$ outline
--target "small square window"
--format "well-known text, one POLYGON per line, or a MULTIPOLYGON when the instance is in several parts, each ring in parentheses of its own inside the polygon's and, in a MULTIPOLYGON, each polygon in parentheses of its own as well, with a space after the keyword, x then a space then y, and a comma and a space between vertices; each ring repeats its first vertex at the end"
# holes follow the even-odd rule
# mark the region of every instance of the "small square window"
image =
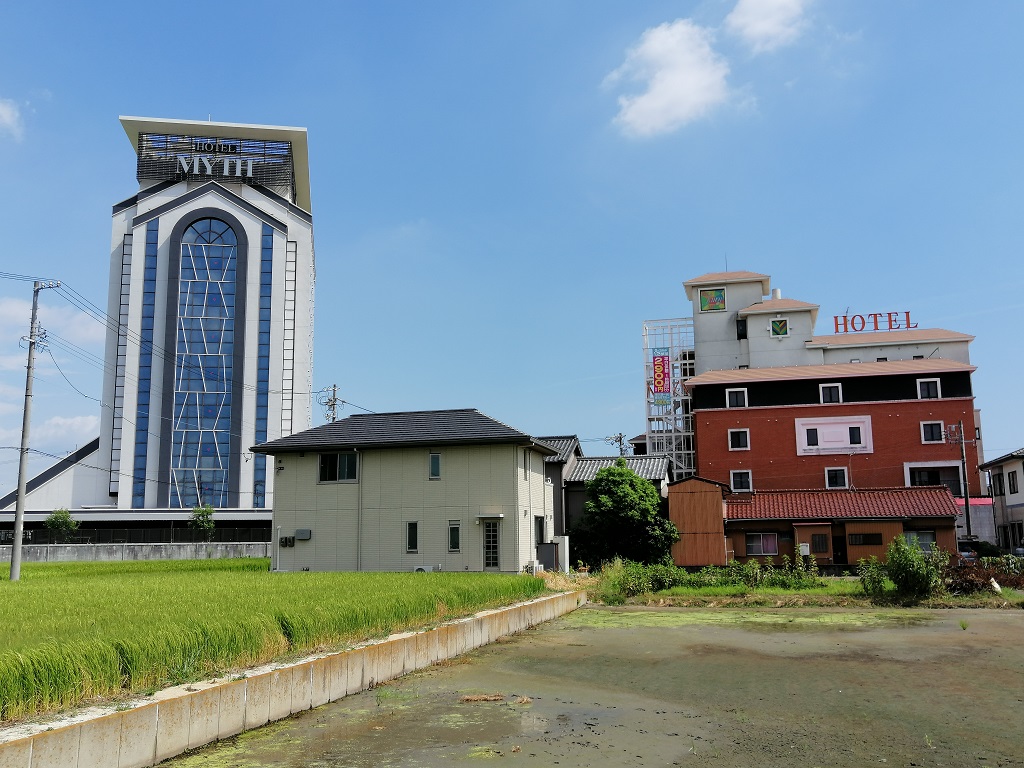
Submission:
POLYGON ((784 337, 789 335, 788 319, 782 318, 770 320, 770 333, 772 337, 784 337))
POLYGON ((806 442, 807 446, 812 447, 817 447, 819 444, 818 430, 815 428, 810 428, 806 430, 806 442))
POLYGON ((862 444, 861 429, 859 426, 851 426, 849 429, 849 441, 851 446, 857 446, 862 444))
POLYGON ((734 492, 750 492, 752 488, 751 474, 749 470, 735 470, 731 472, 731 487, 734 492))
POLYGON ((940 390, 939 379, 917 379, 918 391, 918 397, 921 399, 936 399, 941 397, 940 390))
POLYGON ((944 435, 943 424, 940 422, 923 422, 921 425, 922 443, 940 443, 944 441, 944 435))
POLYGON ((412 553, 418 551, 418 521, 410 521, 406 523, 406 551, 412 553))
POLYGON ((431 452, 429 455, 428 479, 433 480, 441 479, 441 454, 436 452, 431 452))
POLYGON ((829 550, 828 534, 812 534, 811 549, 812 553, 817 554, 827 553, 829 550))
POLYGON ((842 401, 841 385, 837 383, 833 384, 823 384, 819 385, 820 391, 820 401, 822 404, 841 403, 842 401))
POLYGON ((825 472, 826 476, 826 488, 833 489, 843 489, 848 487, 846 468, 840 467, 838 468, 826 468, 825 472))
POLYGON ((743 408, 747 407, 747 389, 726 389, 727 408, 743 408))
POLYGON ((749 450, 749 429, 731 429, 729 432, 729 450, 749 450))

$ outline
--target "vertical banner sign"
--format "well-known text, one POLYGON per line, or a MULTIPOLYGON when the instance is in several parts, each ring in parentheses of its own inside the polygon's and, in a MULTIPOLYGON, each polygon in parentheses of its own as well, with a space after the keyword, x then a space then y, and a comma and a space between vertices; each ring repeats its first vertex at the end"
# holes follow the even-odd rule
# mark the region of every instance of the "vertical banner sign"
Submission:
POLYGON ((668 348, 653 348, 652 353, 653 375, 652 390, 654 405, 671 405, 671 366, 668 348))

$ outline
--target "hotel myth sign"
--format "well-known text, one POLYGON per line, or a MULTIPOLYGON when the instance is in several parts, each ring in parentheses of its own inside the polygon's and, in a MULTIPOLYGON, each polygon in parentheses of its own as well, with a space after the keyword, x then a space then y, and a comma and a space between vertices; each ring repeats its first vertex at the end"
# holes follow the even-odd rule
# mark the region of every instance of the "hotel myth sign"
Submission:
POLYGON ((853 333, 867 331, 890 331, 914 329, 918 327, 917 323, 911 322, 911 316, 909 311, 892 312, 834 316, 834 328, 836 334, 853 333))
POLYGON ((290 142, 226 138, 197 137, 143 133, 139 135, 137 179, 162 180, 218 181, 261 185, 271 187, 295 188, 291 148, 290 142))

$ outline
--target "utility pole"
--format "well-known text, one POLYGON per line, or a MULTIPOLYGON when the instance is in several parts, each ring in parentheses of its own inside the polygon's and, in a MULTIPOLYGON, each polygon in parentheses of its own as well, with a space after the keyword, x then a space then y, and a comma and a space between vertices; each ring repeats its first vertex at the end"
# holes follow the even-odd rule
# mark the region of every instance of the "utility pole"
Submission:
POLYGON ((619 451, 619 455, 623 457, 627 455, 626 450, 625 435, 621 432, 605 438, 605 442, 615 445, 618 445, 619 451))
POLYGON ((22 553, 22 541, 24 526, 24 513, 27 482, 27 461, 29 446, 29 433, 34 371, 35 347, 38 342, 39 330, 37 321, 39 292, 43 289, 60 287, 60 282, 48 282, 34 281, 29 337, 26 382, 24 402, 23 423, 19 462, 18 486, 11 557, 10 578, 12 582, 20 580, 22 553))
POLYGON ((970 497, 967 470, 966 445, 969 441, 973 445, 976 440, 967 440, 964 432, 963 421, 959 420, 958 426, 948 425, 946 438, 948 444, 959 444, 961 455, 961 464, 963 484, 963 492, 965 524, 965 532, 968 539, 972 538, 972 532, 970 514, 970 497))
POLYGON ((337 407, 341 401, 337 397, 337 385, 332 385, 330 389, 331 395, 327 397, 327 388, 321 391, 320 397, 318 398, 318 402, 325 407, 325 414, 328 421, 334 423, 337 419, 337 407))

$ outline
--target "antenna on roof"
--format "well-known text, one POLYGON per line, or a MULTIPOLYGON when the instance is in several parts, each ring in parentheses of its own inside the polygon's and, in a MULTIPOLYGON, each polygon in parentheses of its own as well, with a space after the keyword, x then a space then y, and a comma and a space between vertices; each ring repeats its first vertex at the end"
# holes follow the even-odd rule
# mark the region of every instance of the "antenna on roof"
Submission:
POLYGON ((727 272, 729 271, 728 262, 728 255, 726 250, 724 257, 725 255, 725 271, 727 272))

